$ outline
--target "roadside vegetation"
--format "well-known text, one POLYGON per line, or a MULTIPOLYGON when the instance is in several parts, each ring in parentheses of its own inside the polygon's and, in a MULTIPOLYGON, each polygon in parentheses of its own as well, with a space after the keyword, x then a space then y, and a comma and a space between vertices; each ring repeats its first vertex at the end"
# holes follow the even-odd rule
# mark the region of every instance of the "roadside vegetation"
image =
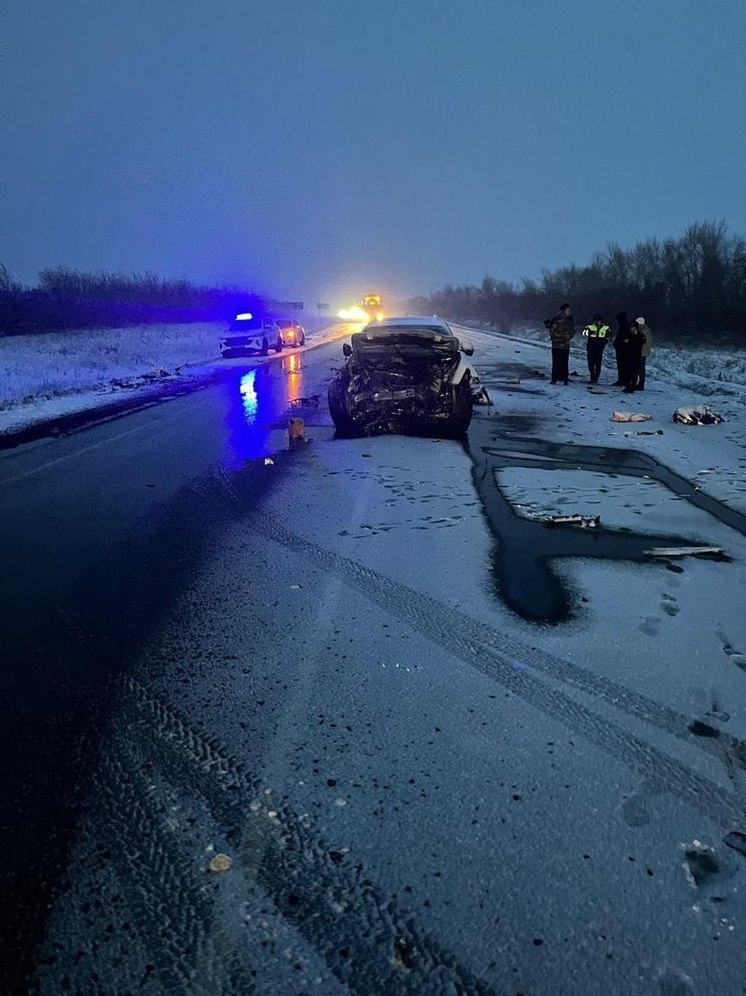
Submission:
POLYGON ((218 338, 223 325, 216 323, 168 323, 119 328, 99 328, 71 331, 64 335, 56 333, 0 338, 0 363, 3 373, 0 379, 0 413, 9 409, 84 391, 113 390, 142 376, 161 378, 181 373, 185 366, 212 360, 219 361, 218 338))
POLYGON ((728 330, 746 342, 746 236, 729 234, 725 223, 693 223, 680 238, 650 239, 625 250, 615 242, 595 254, 588 265, 568 265, 555 270, 542 270, 539 280, 525 279, 516 285, 486 275, 479 286, 447 286, 427 297, 416 298, 409 303, 413 312, 436 313, 456 321, 485 323, 507 333, 519 324, 536 323, 555 313, 561 301, 570 301, 577 321, 586 321, 595 312, 602 312, 608 321, 621 309, 632 317, 642 314, 656 331, 694 331, 701 342, 702 336, 728 330))
POLYGON ((233 286, 209 287, 194 285, 185 280, 165 280, 151 274, 126 275, 102 271, 91 275, 61 266, 40 272, 37 287, 27 287, 13 280, 0 263, 0 336, 66 331, 71 329, 118 328, 148 324, 224 321, 231 318, 239 311, 258 304, 260 299, 256 293, 233 286))

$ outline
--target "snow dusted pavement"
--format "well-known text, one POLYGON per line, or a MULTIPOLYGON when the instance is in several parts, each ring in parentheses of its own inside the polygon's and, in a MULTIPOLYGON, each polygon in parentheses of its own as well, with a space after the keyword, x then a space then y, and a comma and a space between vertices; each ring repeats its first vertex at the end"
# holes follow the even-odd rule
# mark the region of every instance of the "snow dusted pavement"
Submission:
MULTIPOLYGON (((60 728, 77 744, 56 760, 61 830, 42 846, 44 819, 36 813, 33 864, 45 872, 44 848, 65 870, 33 964, 40 991, 283 993, 731 994, 740 996, 746 976, 746 682, 744 428, 737 384, 705 399, 728 420, 712 428, 673 425, 674 407, 703 400, 693 389, 655 383, 640 396, 547 384, 547 351, 540 346, 469 332, 494 407, 479 409, 466 442, 395 437, 336 441, 322 400, 339 345, 314 350, 295 371, 271 362, 264 372, 240 368, 227 384, 126 419, 143 431, 95 451, 115 430, 107 426, 3 459, 0 492, 28 502, 26 483, 59 488, 62 470, 95 485, 112 510, 105 556, 82 558, 79 577, 49 595, 54 612, 36 640, 36 658, 18 639, 12 665, 25 668, 25 685, 46 678, 37 717, 42 745, 60 728), (722 546, 728 560, 650 559, 648 546, 722 546), (569 512, 601 517, 601 530, 546 529, 541 517, 569 512), (307 444, 287 450, 285 421, 290 412, 306 418, 307 444), (608 420, 613 410, 646 411, 651 422, 621 425, 608 420), (131 479, 107 486, 125 445, 131 479), (218 853, 230 858, 225 871, 209 870, 218 853), (65 695, 64 717, 54 711, 59 692, 65 695)), ((72 547, 59 540, 48 556, 53 574, 72 547)), ((56 509, 61 534, 79 522, 69 509, 56 509)))

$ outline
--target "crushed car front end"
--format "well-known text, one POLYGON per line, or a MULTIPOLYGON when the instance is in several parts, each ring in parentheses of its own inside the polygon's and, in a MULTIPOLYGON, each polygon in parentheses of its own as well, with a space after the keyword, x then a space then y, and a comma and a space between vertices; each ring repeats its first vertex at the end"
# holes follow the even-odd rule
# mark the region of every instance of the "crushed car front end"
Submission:
POLYGON ((424 431, 438 435, 463 435, 467 430, 472 414, 471 367, 465 362, 459 341, 454 335, 427 328, 408 327, 389 329, 374 328, 353 335, 346 351, 347 361, 330 386, 329 397, 330 411, 338 431, 347 434, 368 434, 424 431))

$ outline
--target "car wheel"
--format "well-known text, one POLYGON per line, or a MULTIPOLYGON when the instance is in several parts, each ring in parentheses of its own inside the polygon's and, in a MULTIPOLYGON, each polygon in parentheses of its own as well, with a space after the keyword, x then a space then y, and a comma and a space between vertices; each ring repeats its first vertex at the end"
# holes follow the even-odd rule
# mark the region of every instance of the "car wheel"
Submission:
POLYGON ((456 436, 462 436, 467 432, 473 413, 473 399, 470 386, 467 380, 452 386, 452 408, 450 417, 448 421, 448 427, 451 433, 456 436))
POLYGON ((283 347, 283 343, 281 339, 278 339, 276 343, 275 348, 276 353, 280 353, 282 351, 283 347))
POLYGON ((302 336, 298 344, 300 346, 304 346, 305 344, 305 336, 302 336))
POLYGON ((269 351, 269 345, 267 337, 263 337, 262 341, 261 352, 261 356, 267 356, 269 351))
POLYGON ((349 382, 348 378, 337 377, 329 384, 328 395, 328 403, 329 411, 337 432, 341 435, 352 435, 355 431, 355 426, 349 411, 347 389, 349 382))

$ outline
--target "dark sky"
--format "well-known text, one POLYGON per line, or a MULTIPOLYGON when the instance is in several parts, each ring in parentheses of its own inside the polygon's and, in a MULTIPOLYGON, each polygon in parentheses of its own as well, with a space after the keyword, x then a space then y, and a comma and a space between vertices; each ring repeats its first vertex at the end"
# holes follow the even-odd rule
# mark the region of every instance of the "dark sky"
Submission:
POLYGON ((537 275, 541 267, 583 261, 612 239, 628 245, 640 238, 680 234, 693 220, 725 219, 737 232, 746 230, 746 77, 744 73, 746 16, 743 0, 171 0, 6 0, 3 19, 2 220, 0 258, 16 278, 33 284, 39 269, 53 265, 156 273, 210 282, 236 282, 279 295, 340 303, 375 288, 390 296, 431 291, 445 283, 478 282, 486 272, 504 280, 537 275))

